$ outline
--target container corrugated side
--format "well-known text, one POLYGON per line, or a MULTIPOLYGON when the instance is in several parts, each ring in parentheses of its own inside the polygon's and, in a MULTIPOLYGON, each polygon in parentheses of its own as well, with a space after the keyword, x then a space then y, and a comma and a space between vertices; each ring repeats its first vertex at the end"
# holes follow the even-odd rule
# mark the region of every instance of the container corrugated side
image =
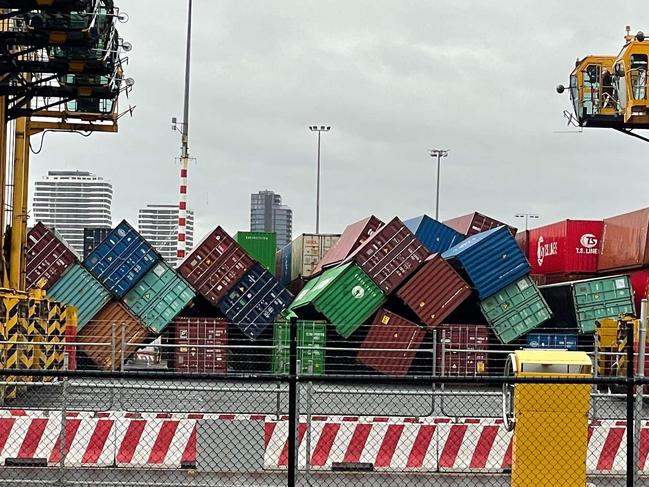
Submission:
POLYGON ((387 296, 391 293, 420 267, 429 254, 427 250, 423 245, 405 225, 398 218, 394 218, 369 237, 355 252, 350 255, 346 261, 353 261, 377 284, 387 296))
POLYGON ((84 228, 84 237, 83 243, 84 247, 83 252, 83 258, 84 260, 102 243, 112 230, 112 228, 97 228, 94 227, 90 228, 84 228))
POLYGON ((160 256, 146 240, 132 227, 124 220, 113 230, 109 234, 99 246, 83 261, 83 265, 112 293, 119 298, 123 297, 152 267, 159 260, 160 256))
POLYGON ((324 269, 335 265, 342 262, 352 253, 368 238, 384 224, 381 220, 373 215, 347 226, 335 244, 327 251, 314 270, 312 275, 317 275, 324 269))
POLYGON ((124 298, 124 304, 155 334, 161 333, 168 325, 190 302, 194 298, 195 294, 189 285, 164 261, 160 261, 134 286, 124 298))
POLYGON ((616 271, 637 268, 649 264, 649 207, 628 213, 604 219, 604 226, 600 254, 598 260, 598 271, 616 271))
MULTIPOLYGON (((485 215, 478 212, 474 212, 466 215, 443 221, 444 224, 461 233, 467 236, 471 236, 486 231, 502 226, 507 226, 507 224, 485 215)), ((510 233, 514 236, 517 232, 517 228, 510 226, 508 226, 510 233)))
POLYGON ((174 370, 179 373, 227 373, 228 322, 220 318, 176 318, 173 323, 175 332, 174 363, 174 370))
POLYGON ((472 294, 472 289, 468 284, 438 253, 429 257, 421 268, 402 286, 398 290, 395 295, 413 310, 424 324, 431 328, 440 325, 448 316, 454 310, 472 294))
POLYGON ((42 288, 47 290, 60 278, 67 268, 79 262, 78 256, 58 234, 39 222, 28 233, 26 243, 26 281, 28 288, 34 287, 40 282, 42 288))
POLYGON ((267 271, 262 268, 259 264, 255 264, 239 282, 235 284, 225 297, 219 302, 218 306, 222 313, 250 339, 255 339, 270 325, 274 322, 278 315, 288 307, 293 298, 292 294, 287 290, 267 271))
POLYGON ((437 374, 441 376, 485 376, 489 374, 488 357, 490 348, 489 339, 490 334, 487 326, 474 324, 444 324, 438 337, 436 365, 437 363, 437 374))
POLYGON ((634 304, 637 312, 641 309, 641 300, 649 298, 649 269, 643 269, 641 270, 633 271, 629 273, 634 295, 634 304))
POLYGON ((440 253, 445 251, 464 240, 465 236, 453 229, 427 215, 421 216, 404 221, 405 226, 418 238, 430 253, 440 253))
POLYGON ((480 299, 484 299, 504 288, 530 272, 530 266, 507 227, 500 227, 472 236, 442 254, 443 258, 450 261, 456 267, 464 271, 478 292, 480 299))
POLYGON ((377 313, 373 322, 357 356, 358 362, 383 374, 394 376, 405 376, 412 365, 417 350, 423 341, 426 331, 414 323, 392 312, 382 309, 377 313))
POLYGON ((189 282, 192 287, 213 304, 217 304, 227 293, 246 273, 255 264, 252 258, 219 226, 204 238, 182 262, 178 268, 178 272, 189 282))
POLYGON ((545 349, 563 349, 573 351, 577 351, 578 340, 578 336, 573 334, 553 333, 529 333, 526 337, 526 343, 530 348, 545 349))
MULTIPOLYGON (((298 320, 297 325, 298 349, 298 359, 301 374, 318 375, 325 373, 326 322, 305 320, 298 320)), ((273 333, 273 346, 272 371, 276 374, 289 374, 290 325, 289 321, 278 321, 274 324, 273 333)))
POLYGON ((56 300, 66 304, 75 306, 78 311, 78 330, 82 330, 89 320, 101 310, 111 300, 111 295, 93 275, 89 271, 79 264, 76 264, 67 270, 59 280, 48 290, 48 296, 56 300))
POLYGON ((280 283, 285 286, 288 286, 292 280, 291 274, 292 264, 292 243, 289 243, 281 249, 280 253, 281 277, 280 283))
POLYGON ((340 335, 347 338, 378 310, 385 301, 385 296, 378 286, 355 264, 350 263, 327 270, 317 277, 309 281, 293 302, 289 309, 302 319, 314 319, 313 313, 328 320, 340 335))
POLYGON ((530 241, 530 230, 524 230, 519 232, 515 235, 515 239, 519 247, 525 256, 529 261, 530 251, 530 247, 529 249, 530 241))
POLYGON ((128 344, 144 344, 148 339, 148 333, 146 327, 119 302, 113 301, 106 306, 78 333, 79 349, 92 360, 95 365, 103 370, 120 370, 121 363, 127 361, 141 346, 128 344), (114 350, 112 344, 116 344, 114 350), (91 345, 101 343, 102 345, 91 345))
POLYGON ((335 234, 303 234, 294 239, 291 245, 291 281, 300 278, 307 278, 313 274, 317 266, 323 257, 335 244, 340 236, 335 234))
POLYGON ((257 261, 270 272, 275 276, 275 255, 277 248, 275 232, 238 232, 234 235, 234 239, 253 259, 257 261))
POLYGON ((541 293, 531 278, 525 276, 484 300, 480 301, 480 309, 498 338, 504 343, 508 343, 538 327, 552 317, 552 313, 541 293))

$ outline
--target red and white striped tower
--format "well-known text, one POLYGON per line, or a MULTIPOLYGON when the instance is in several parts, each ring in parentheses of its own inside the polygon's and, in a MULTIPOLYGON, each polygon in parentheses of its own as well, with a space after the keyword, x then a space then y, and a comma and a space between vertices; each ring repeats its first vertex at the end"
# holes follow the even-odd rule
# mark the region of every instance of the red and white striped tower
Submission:
POLYGON ((181 157, 180 182, 179 204, 178 219, 177 255, 178 263, 186 256, 186 232, 187 210, 187 189, 188 157, 181 157))

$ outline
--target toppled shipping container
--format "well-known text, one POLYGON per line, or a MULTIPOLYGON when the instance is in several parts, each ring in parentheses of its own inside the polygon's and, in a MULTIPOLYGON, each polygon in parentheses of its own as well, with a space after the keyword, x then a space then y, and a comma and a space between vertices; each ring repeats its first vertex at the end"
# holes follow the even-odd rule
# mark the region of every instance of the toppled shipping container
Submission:
POLYGON ((322 272, 323 269, 332 267, 340 263, 356 250, 368 238, 384 224, 381 220, 373 215, 347 226, 334 246, 327 252, 316 266, 312 274, 314 276, 322 272))
POLYGON ((478 292, 480 299, 484 299, 504 288, 529 273, 530 269, 529 263, 519 248, 514 238, 507 227, 500 227, 471 236, 442 254, 443 258, 451 262, 455 267, 464 271, 478 292))
POLYGON ((220 318, 176 318, 173 322, 175 334, 174 363, 174 370, 179 373, 214 373, 223 374, 227 372, 228 356, 228 322, 220 318))
POLYGON ((203 296, 213 304, 217 304, 228 292, 246 273, 253 266, 254 262, 246 252, 219 226, 203 239, 183 261, 178 268, 178 272, 203 296))
POLYGON ((316 267, 324 256, 336 243, 341 235, 335 234, 302 234, 292 241, 290 255, 290 282, 300 278, 305 279, 311 276, 314 272, 316 267))
POLYGON ((597 269, 597 264, 603 229, 603 222, 594 220, 564 220, 552 224, 530 230, 529 234, 528 253, 533 274, 595 273, 597 269))
POLYGON ((29 289, 38 285, 47 291, 62 275, 69 267, 79 262, 78 257, 74 251, 56 231, 50 229, 39 221, 28 233, 26 244, 26 282, 29 289))
POLYGON ((241 231, 234 234, 234 239, 243 249, 250 256, 257 261, 272 274, 276 276, 275 261, 275 255, 277 250, 276 235, 274 232, 247 232, 241 231))
POLYGON ((466 238, 464 235, 427 215, 423 215, 404 221, 405 225, 427 249, 431 253, 441 253, 456 245, 466 238))
POLYGON ((552 312, 540 291, 531 278, 525 276, 484 300, 480 302, 481 311, 497 337, 504 343, 508 343, 538 327, 552 317, 552 312))
POLYGON ((161 333, 166 327, 190 302, 194 298, 195 294, 189 285, 167 264, 163 261, 158 261, 129 292, 124 298, 123 302, 128 308, 135 315, 155 334, 161 333))
POLYGON ((488 363, 489 341, 489 330, 487 326, 470 324, 444 324, 438 335, 436 366, 436 375, 445 376, 485 376, 489 374, 488 363))
POLYGON ((97 228, 94 227, 90 228, 84 228, 84 232, 83 243, 84 246, 83 251, 83 258, 84 260, 105 240, 112 230, 112 228, 97 228))
POLYGON ((67 270, 59 280, 47 291, 49 296, 65 304, 75 306, 78 311, 78 330, 82 330, 89 321, 94 316, 110 301, 111 295, 93 275, 80 264, 75 264, 67 270))
POLYGON ((546 333, 529 333, 526 337, 526 343, 528 347, 542 349, 554 349, 576 351, 578 344, 578 336, 574 334, 556 333, 546 333))
MULTIPOLYGON (((325 373, 326 322, 320 321, 297 320, 298 354, 297 358, 299 365, 299 373, 309 375, 320 375, 325 373)), ((279 320, 274 324, 273 335, 273 349, 272 370, 274 374, 289 374, 290 346, 290 321, 279 320)))
POLYGON ((423 266, 402 286, 398 290, 396 294, 419 318, 425 325, 431 328, 435 327, 442 323, 452 311, 471 295, 472 289, 453 268, 450 264, 443 260, 440 254, 436 254, 427 258, 423 266))
POLYGON ((558 320, 571 324, 577 325, 582 333, 593 333, 596 329, 596 321, 603 318, 616 317, 621 314, 635 312, 632 287, 628 274, 608 277, 598 278, 551 285, 541 286, 541 291, 558 320))
POLYGON ((341 336, 347 338, 367 320, 385 301, 385 296, 381 290, 355 263, 351 262, 346 264, 327 270, 317 277, 309 281, 293 302, 289 309, 302 319, 327 319, 341 336))
POLYGON ((641 303, 642 299, 649 299, 649 269, 643 269, 639 270, 628 272, 633 290, 635 310, 639 312, 641 308, 641 303))
POLYGON ((147 273, 160 258, 159 254, 152 247, 136 230, 123 220, 82 263, 115 297, 121 298, 147 273))
POLYGON ((597 271, 616 271, 641 267, 649 264, 649 208, 645 208, 636 211, 604 219, 604 224, 601 248, 597 267, 597 271))
POLYGON ((502 226, 507 226, 511 234, 514 235, 517 233, 517 229, 495 219, 477 212, 476 212, 443 221, 444 224, 462 234, 468 237, 483 232, 502 226))
POLYGON ((255 339, 270 325, 274 322, 278 315, 288 307, 293 298, 292 294, 287 290, 267 271, 260 264, 255 264, 218 304, 220 311, 250 339, 255 339))
POLYGON ((530 230, 524 230, 517 233, 516 232, 515 239, 519 247, 527 259, 529 260, 530 256, 529 252, 530 234, 530 230))
POLYGON ((347 258, 346 262, 353 261, 373 280, 387 296, 391 293, 420 267, 423 262, 429 255, 428 251, 407 227, 396 217, 375 232, 347 258))

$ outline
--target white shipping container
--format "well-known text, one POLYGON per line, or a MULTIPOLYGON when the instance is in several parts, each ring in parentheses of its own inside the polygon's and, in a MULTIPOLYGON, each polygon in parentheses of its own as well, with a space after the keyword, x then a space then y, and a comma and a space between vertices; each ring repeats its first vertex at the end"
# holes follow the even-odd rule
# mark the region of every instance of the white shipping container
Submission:
POLYGON ((302 234, 292 241, 291 245, 292 249, 291 272, 291 281, 296 279, 310 276, 313 272, 318 263, 329 249, 337 242, 340 236, 339 234, 302 234))

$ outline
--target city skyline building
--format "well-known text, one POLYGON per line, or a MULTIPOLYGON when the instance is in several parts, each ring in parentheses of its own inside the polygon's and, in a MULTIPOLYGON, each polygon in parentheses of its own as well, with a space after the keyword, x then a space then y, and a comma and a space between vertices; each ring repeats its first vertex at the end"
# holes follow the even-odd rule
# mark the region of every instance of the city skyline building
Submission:
POLYGON ((280 194, 267 190, 251 193, 250 220, 250 231, 255 232, 275 232, 276 236, 277 248, 280 249, 292 241, 292 223, 293 213, 291 208, 282 204, 282 198, 280 194))
MULTIPOLYGON (((177 237, 179 210, 178 205, 164 205, 150 204, 143 208, 139 209, 138 216, 138 231, 162 256, 169 265, 174 266, 178 263, 177 248, 177 237)), ((186 249, 188 254, 193 249, 194 237, 194 211, 187 209, 186 234, 186 249)))

